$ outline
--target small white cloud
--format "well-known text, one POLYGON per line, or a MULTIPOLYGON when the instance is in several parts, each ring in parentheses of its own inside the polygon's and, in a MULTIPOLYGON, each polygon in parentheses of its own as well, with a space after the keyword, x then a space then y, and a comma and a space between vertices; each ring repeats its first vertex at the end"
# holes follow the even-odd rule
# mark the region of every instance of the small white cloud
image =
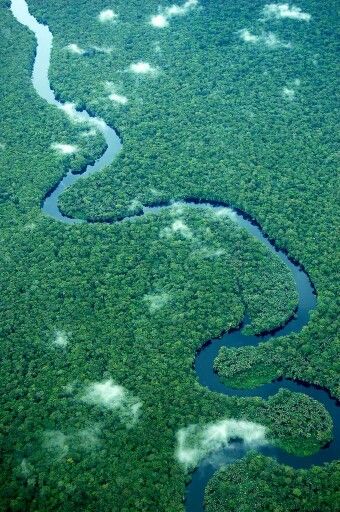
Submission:
POLYGON ((143 204, 136 198, 132 200, 129 205, 128 208, 129 211, 134 212, 137 210, 142 210, 143 208, 143 204))
POLYGON ((155 53, 161 53, 162 51, 161 46, 159 42, 155 42, 154 45, 154 49, 155 53))
POLYGON ((99 440, 100 429, 98 425, 92 427, 83 429, 77 432, 74 437, 76 442, 78 442, 83 449, 88 450, 92 450, 100 445, 100 438, 99 440))
POLYGON ((161 236, 164 236, 168 238, 174 234, 180 234, 183 238, 187 239, 191 239, 193 236, 192 230, 188 227, 182 219, 177 219, 172 223, 171 227, 167 227, 162 230, 161 232, 161 236))
POLYGON ((114 102, 122 105, 126 105, 128 102, 128 98, 125 96, 119 94, 113 93, 111 95, 110 93, 109 99, 114 102))
POLYGON ((180 219, 174 221, 171 228, 174 233, 179 233, 185 238, 192 238, 192 232, 190 228, 180 219))
POLYGON ((103 406, 107 408, 114 409, 121 406, 126 394, 125 390, 123 387, 113 383, 111 379, 104 382, 91 384, 88 388, 86 393, 84 397, 84 400, 91 403, 95 403, 103 406))
POLYGON ((175 454, 178 461, 188 469, 192 469, 204 458, 222 448, 232 448, 231 441, 236 438, 241 439, 246 448, 256 449, 256 448, 267 444, 265 427, 257 423, 227 419, 203 427, 198 425, 190 425, 189 427, 180 429, 177 433, 177 446, 175 454))
POLYGON ((169 23, 165 15, 159 14, 151 17, 150 22, 151 25, 157 28, 164 28, 168 26, 169 24, 169 23))
POLYGON ((289 100, 293 100, 295 96, 295 90, 287 87, 284 87, 282 91, 282 93, 283 97, 289 100))
POLYGON ((274 33, 270 32, 266 33, 261 34, 261 39, 265 45, 269 47, 270 48, 284 47, 285 48, 291 48, 291 43, 286 43, 281 41, 274 33))
POLYGON ((5 149, 6 145, 4 143, 0 142, 0 149, 3 150, 5 149))
POLYGON ((291 43, 286 43, 281 41, 274 33, 270 32, 263 32, 259 35, 252 34, 248 29, 241 29, 238 33, 242 40, 248 43, 257 44, 261 43, 270 48, 275 48, 280 47, 291 48, 291 43))
POLYGON ((59 154, 68 155, 76 153, 78 151, 78 147, 73 145, 67 144, 57 143, 55 143, 51 145, 51 148, 58 152, 59 154))
POLYGON ((141 407, 141 403, 134 397, 123 387, 113 382, 111 378, 103 382, 96 382, 88 386, 86 391, 82 398, 83 401, 111 410, 117 410, 121 418, 127 422, 134 423, 138 418, 141 407))
POLYGON ((87 131, 82 132, 81 135, 81 136, 86 138, 95 136, 97 133, 97 131, 93 128, 87 131))
POLYGON ((214 211, 215 215, 219 218, 228 218, 233 221, 236 222, 237 222, 237 214, 230 208, 224 207, 220 207, 222 208, 215 208, 214 211))
POLYGON ((257 43, 259 40, 259 36, 257 36, 253 34, 247 29, 243 29, 239 31, 240 38, 244 41, 246 42, 257 43))
POLYGON ((64 331, 56 330, 55 333, 53 340, 53 345, 63 348, 67 346, 68 342, 68 336, 66 332, 64 331))
POLYGON ((149 294, 145 295, 143 299, 148 303, 150 312, 153 313, 159 310, 165 306, 169 301, 170 297, 168 293, 159 293, 155 294, 149 294))
POLYGON ((156 68, 152 66, 148 63, 143 61, 140 61, 136 63, 132 63, 129 68, 130 71, 136 74, 145 74, 143 75, 150 74, 154 74, 157 72, 157 68, 156 68))
POLYGON ((25 231, 29 231, 30 232, 34 230, 35 230, 36 226, 37 226, 36 223, 32 222, 31 222, 29 223, 28 223, 23 226, 23 230, 25 231))
POLYGON ((292 19, 300 21, 305 21, 309 22, 311 18, 311 15, 307 13, 302 11, 301 8, 292 5, 291 8, 288 3, 276 4, 273 3, 265 5, 263 10, 263 14, 266 19, 271 18, 281 19, 285 18, 292 19))
POLYGON ((117 19, 118 18, 118 14, 117 14, 111 9, 105 9, 107 10, 102 10, 98 16, 98 20, 103 23, 113 21, 117 19))
POLYGON ((67 44, 66 48, 69 52, 74 54, 83 55, 85 52, 86 51, 77 45, 79 44, 73 43, 72 43, 68 45, 67 44))
POLYGON ((191 10, 197 7, 199 3, 198 0, 188 0, 181 6, 179 6, 175 4, 165 9, 166 16, 181 16, 186 14, 191 10))
POLYGON ((177 16, 181 16, 185 15, 190 11, 198 6, 199 3, 198 0, 188 0, 181 6, 174 4, 171 6, 161 10, 159 14, 151 16, 149 23, 154 27, 159 28, 166 28, 169 24, 169 18, 177 16))
POLYGON ((73 103, 67 102, 63 104, 59 104, 59 108, 67 115, 72 122, 77 123, 85 123, 95 127, 102 131, 105 130, 106 126, 105 122, 98 118, 90 117, 83 113, 76 110, 76 105, 73 103))
POLYGON ((212 259, 217 258, 227 253, 226 252, 226 251, 222 249, 211 249, 207 247, 201 247, 203 248, 199 249, 192 254, 196 255, 200 256, 198 257, 212 259))
POLYGON ((55 458, 60 459, 66 456, 69 450, 69 446, 67 440, 67 436, 60 431, 46 431, 44 434, 43 447, 48 451, 50 456, 52 454, 55 458))
POLYGON ((66 102, 67 103, 59 104, 59 108, 74 122, 80 123, 85 121, 84 120, 80 114, 76 109, 76 105, 74 103, 66 102))

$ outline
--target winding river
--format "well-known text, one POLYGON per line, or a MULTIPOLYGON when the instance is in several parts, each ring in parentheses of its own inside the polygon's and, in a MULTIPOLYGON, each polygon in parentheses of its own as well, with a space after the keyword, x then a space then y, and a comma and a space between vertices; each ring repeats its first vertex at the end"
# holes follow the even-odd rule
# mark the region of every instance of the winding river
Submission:
MULTIPOLYGON (((220 347, 255 345, 262 341, 300 331, 308 323, 310 311, 316 306, 316 298, 313 286, 307 275, 298 263, 290 260, 286 254, 275 247, 273 241, 268 240, 257 223, 250 219, 248 215, 238 210, 233 209, 235 220, 253 236, 262 242, 268 249, 279 257, 293 274, 299 296, 297 314, 283 327, 262 336, 246 336, 241 332, 242 324, 238 329, 206 342, 196 356, 195 367, 199 382, 210 390, 230 396, 258 396, 265 398, 276 393, 282 387, 298 392, 302 392, 322 403, 331 415, 334 427, 334 438, 332 442, 317 453, 308 457, 294 456, 274 447, 267 446, 258 450, 276 458, 279 462, 287 464, 295 468, 303 468, 337 459, 340 453, 340 408, 338 403, 329 395, 327 391, 306 383, 283 379, 249 390, 240 390, 227 387, 219 379, 212 366, 220 347)), ((101 119, 90 115, 89 112, 72 110, 71 114, 75 121, 83 122, 101 132, 105 139, 107 147, 101 157, 97 159, 93 165, 88 165, 82 174, 73 174, 71 170, 43 200, 42 207, 44 213, 61 222, 71 224, 86 222, 80 219, 71 218, 62 214, 58 207, 58 200, 61 193, 78 180, 102 169, 111 163, 123 145, 116 132, 101 119)), ((33 85, 38 95, 52 105, 65 111, 67 106, 56 99, 54 91, 51 89, 48 75, 51 55, 53 37, 48 27, 40 23, 30 14, 25 0, 11 0, 11 10, 17 21, 32 31, 36 35, 37 47, 32 76, 33 85)), ((185 505, 187 512, 202 512, 204 508, 204 492, 207 483, 218 467, 230 463, 244 456, 246 449, 242 443, 236 442, 232 451, 228 448, 219 451, 213 465, 207 460, 201 462, 199 467, 193 472, 191 481, 187 487, 185 505)), ((206 201, 191 200, 182 202, 196 208, 214 208, 229 205, 221 204, 213 204, 206 201)), ((171 205, 154 207, 145 207, 142 214, 151 213, 156 214, 161 209, 167 208, 171 205)), ((137 217, 129 217, 118 222, 128 221, 137 217)))

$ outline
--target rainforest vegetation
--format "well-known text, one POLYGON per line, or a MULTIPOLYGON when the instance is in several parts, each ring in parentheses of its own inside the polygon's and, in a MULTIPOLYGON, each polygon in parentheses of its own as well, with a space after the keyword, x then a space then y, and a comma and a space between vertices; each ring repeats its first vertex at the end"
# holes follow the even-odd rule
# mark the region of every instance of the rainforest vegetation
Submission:
MULTIPOLYGON (((196 352, 206 340, 240 324, 246 311, 257 334, 286 322, 298 304, 293 278, 281 262, 229 218, 209 211, 175 207, 122 224, 97 223, 66 226, 41 214, 41 200, 70 168, 78 171, 104 151, 104 141, 41 100, 32 87, 31 75, 35 52, 35 37, 14 20, 7 0, 0 0, 2 72, 0 81, 1 115, 0 147, 1 299, 0 509, 6 511, 47 511, 182 512, 187 472, 175 457, 177 431, 191 424, 205 424, 229 417, 265 424, 274 443, 292 453, 309 455, 332 438, 332 421, 321 404, 303 395, 283 390, 268 399, 228 397, 210 392, 198 384, 192 365, 196 352), (128 421, 120 409, 94 406, 84 400, 89 386, 110 380, 127 390, 139 408, 137 421, 128 421), (61 155, 52 148, 54 143, 72 144, 80 149, 72 155, 61 155), (174 221, 183 228, 174 231, 174 221)), ((47 22, 54 36, 50 79, 58 96, 102 117, 122 135, 123 149, 109 169, 78 183, 62 196, 61 207, 67 214, 91 220, 113 220, 139 211, 141 204, 156 204, 189 197, 213 200, 237 206, 259 221, 268 235, 304 266, 316 288, 319 302, 309 324, 301 333, 263 344, 256 348, 224 349, 214 365, 223 378, 239 386, 253 386, 281 376, 297 378, 326 387, 335 396, 340 398, 336 250, 337 181, 336 98, 334 3, 305 0, 300 6, 312 14, 313 23, 297 23, 292 20, 266 22, 282 41, 291 41, 291 48, 248 45, 236 32, 245 28, 261 34, 263 2, 243 0, 236 2, 200 1, 202 7, 176 19, 163 31, 148 25, 149 16, 157 13, 159 1, 115 0, 113 8, 120 14, 116 23, 102 25, 97 15, 109 5, 104 1, 29 0, 30 10, 41 21, 47 22), (128 71, 131 62, 148 61, 156 70, 152 75, 138 76, 128 71), (113 92, 127 97, 128 103, 120 104, 108 99, 113 92), (75 43, 86 52, 78 55, 65 48, 75 43), (284 87, 295 90, 293 100, 282 95, 284 87)), ((224 502, 250 506, 240 501, 247 481, 251 498, 255 487, 262 488, 263 510, 335 510, 339 504, 337 464, 296 472, 264 457, 250 456, 216 475, 207 491, 207 511, 225 510, 224 502)))
POLYGON ((340 486, 340 464, 336 462, 326 465, 325 471, 316 466, 309 471, 303 470, 294 470, 288 466, 280 465, 272 459, 260 455, 250 454, 243 459, 220 471, 216 474, 208 485, 206 496, 206 506, 207 512, 247 512, 251 511, 258 512, 332 512, 339 510, 337 506, 340 500, 339 492, 340 486))

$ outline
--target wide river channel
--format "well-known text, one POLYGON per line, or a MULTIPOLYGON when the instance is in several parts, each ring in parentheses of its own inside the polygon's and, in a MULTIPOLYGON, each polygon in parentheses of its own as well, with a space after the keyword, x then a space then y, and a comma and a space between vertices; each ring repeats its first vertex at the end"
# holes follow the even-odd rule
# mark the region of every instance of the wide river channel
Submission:
MULTIPOLYGON (((222 393, 229 396, 258 396, 264 398, 274 394, 281 388, 304 393, 310 397, 321 402, 331 415, 334 427, 332 442, 313 455, 306 457, 294 456, 272 446, 261 447, 258 451, 275 457, 280 463, 284 463, 296 468, 307 468, 337 459, 340 453, 340 407, 336 400, 330 397, 327 391, 301 382, 283 379, 249 390, 229 388, 222 383, 213 369, 213 362, 221 347, 256 345, 260 342, 294 332, 298 332, 308 323, 310 311, 316 307, 316 296, 314 288, 307 275, 298 263, 290 260, 286 254, 278 249, 263 233, 260 226, 241 210, 232 209, 237 223, 265 245, 273 253, 279 257, 293 274, 299 297, 296 315, 282 328, 262 336, 245 336, 241 331, 241 327, 216 339, 208 340, 197 354, 195 361, 195 368, 200 383, 212 391, 222 393)), ((57 221, 70 224, 87 222, 83 220, 71 218, 62 214, 58 206, 58 199, 61 193, 79 179, 101 170, 110 164, 123 146, 116 132, 101 119, 93 116, 85 111, 72 111, 73 118, 95 128, 103 134, 107 145, 105 152, 92 165, 88 165, 82 174, 74 174, 71 169, 42 201, 42 210, 57 221)), ((65 111, 65 105, 57 100, 49 81, 49 70, 53 37, 48 27, 38 22, 29 12, 26 0, 11 0, 11 10, 17 21, 28 28, 36 35, 37 47, 32 76, 33 85, 38 95, 52 105, 65 111)), ((192 474, 192 478, 186 489, 185 506, 187 512, 204 512, 204 494, 207 483, 217 469, 244 456, 247 449, 242 443, 236 442, 232 452, 229 446, 215 454, 214 463, 209 463, 210 458, 202 461, 192 474)), ((182 202, 194 208, 210 208, 231 207, 225 204, 213 204, 203 200, 191 200, 182 202)), ((144 207, 143 214, 154 214, 171 205, 144 207)), ((129 221, 137 217, 128 217, 118 222, 129 221)))

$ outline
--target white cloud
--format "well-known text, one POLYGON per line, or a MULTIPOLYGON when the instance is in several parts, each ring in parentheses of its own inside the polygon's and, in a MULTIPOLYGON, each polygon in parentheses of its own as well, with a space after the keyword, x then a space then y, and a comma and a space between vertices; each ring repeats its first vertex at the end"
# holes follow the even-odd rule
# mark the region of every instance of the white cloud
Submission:
POLYGON ((60 431, 46 431, 44 434, 43 446, 49 453, 54 455, 58 459, 60 459, 67 455, 69 450, 69 446, 67 440, 67 436, 60 431))
POLYGON ((126 96, 114 93, 112 93, 111 95, 110 93, 109 99, 114 102, 122 105, 126 105, 128 103, 128 99, 126 96))
POLYGON ((175 5, 175 4, 165 9, 165 14, 170 17, 173 16, 179 16, 187 14, 189 11, 197 7, 199 3, 198 0, 188 0, 181 6, 175 5))
POLYGON ((266 33, 261 34, 261 39, 265 45, 271 48, 283 47, 286 48, 291 48, 291 43, 286 43, 281 41, 274 33, 270 32, 266 33))
POLYGON ((129 205, 128 208, 129 211, 134 212, 137 210, 141 210, 143 209, 143 205, 140 200, 139 200, 136 198, 132 200, 129 205))
POLYGON ((158 71, 157 70, 154 66, 153 68, 149 63, 142 61, 140 61, 136 63, 132 63, 129 68, 130 71, 136 74, 154 74, 158 71))
POLYGON ((97 131, 93 128, 87 131, 82 132, 81 135, 81 136, 86 138, 95 136, 97 133, 97 131))
POLYGON ((74 54, 83 55, 85 52, 85 50, 78 46, 79 45, 75 43, 71 43, 65 47, 68 51, 74 54))
POLYGON ((172 225, 171 228, 174 233, 178 233, 182 235, 185 238, 192 238, 192 233, 191 229, 187 226, 183 220, 179 219, 177 220, 175 220, 172 225))
POLYGON ((107 10, 102 10, 98 16, 99 21, 103 23, 115 20, 118 18, 118 14, 117 14, 111 9, 105 9, 107 10))
POLYGON ((181 235, 182 237, 187 239, 191 239, 193 236, 192 230, 188 227, 182 219, 177 219, 172 223, 171 227, 164 228, 161 232, 161 235, 164 236, 169 237, 176 233, 181 235))
POLYGON ((214 211, 215 215, 219 218, 230 218, 228 219, 235 221, 233 222, 237 222, 237 214, 230 208, 225 207, 221 207, 219 208, 215 208, 214 211))
POLYGON ((241 29, 238 33, 242 40, 248 43, 257 44, 261 43, 270 48, 275 48, 280 47, 291 48, 291 43, 286 43, 280 40, 274 33, 270 32, 263 32, 259 35, 252 34, 248 29, 241 29))
POLYGON ((266 435, 266 428, 259 424, 251 422, 226 419, 203 427, 198 425, 192 425, 186 428, 180 429, 177 433, 177 445, 175 454, 178 461, 188 469, 193 468, 205 457, 222 448, 228 448, 232 449, 232 440, 236 438, 242 440, 245 447, 254 449, 267 444, 266 435))
MULTIPOLYGON (((71 43, 64 48, 73 54, 82 55, 86 54, 86 50, 80 47, 75 43, 71 43)), ((91 50, 91 48, 96 51, 100 53, 104 53, 108 54, 112 53, 113 49, 113 47, 102 47, 94 45, 89 47, 91 50)))
POLYGON ((282 91, 282 93, 283 97, 289 100, 293 100, 295 96, 295 90, 287 87, 284 87, 282 91))
POLYGON ((168 293, 159 293, 157 294, 148 294, 144 296, 144 301, 148 302, 149 306, 149 310, 152 314, 153 313, 160 309, 168 303, 170 299, 170 297, 168 293))
POLYGON ((169 18, 177 16, 181 16, 185 15, 190 11, 198 6, 199 3, 198 0, 188 0, 181 6, 174 4, 171 6, 161 10, 159 14, 151 16, 149 23, 153 26, 157 28, 166 28, 169 24, 169 18))
POLYGON ((154 51, 157 53, 161 53, 162 51, 161 46, 159 42, 155 42, 154 45, 154 51))
POLYGON ((284 18, 292 19, 300 21, 310 21, 311 15, 307 13, 302 11, 301 8, 292 5, 291 8, 288 3, 276 4, 272 3, 265 5, 263 10, 263 14, 266 19, 271 18, 281 19, 284 18))
POLYGON ((168 26, 169 24, 168 20, 167 20, 166 16, 162 15, 163 14, 159 14, 151 17, 150 22, 151 25, 157 28, 164 28, 168 26))
POLYGON ((259 40, 259 36, 257 36, 253 34, 247 29, 243 29, 239 31, 239 34, 242 40, 246 42, 257 43, 259 40))
POLYGON ((203 258, 216 258, 226 254, 226 251, 222 249, 211 249, 207 247, 202 247, 202 248, 198 250, 193 253, 194 255, 198 254, 197 255, 203 258))
POLYGON ((73 145, 67 144, 57 143, 55 143, 51 145, 51 148, 58 152, 59 153, 65 155, 73 154, 77 152, 78 151, 78 147, 73 145))
POLYGON ((5 149, 6 145, 4 143, 0 142, 0 149, 3 149, 1 150, 5 149))
POLYGON ((66 102, 62 104, 59 104, 59 108, 74 122, 80 123, 84 122, 84 119, 76 109, 76 105, 74 103, 66 102))
POLYGON ((79 443, 82 448, 89 450, 96 448, 100 444, 99 433, 100 435, 100 430, 99 425, 83 429, 77 432, 75 436, 75 440, 79 443))
POLYGON ((77 123, 86 123, 99 129, 100 130, 105 130, 106 126, 105 122, 98 118, 89 117, 89 116, 83 113, 76 110, 76 105, 73 103, 67 102, 63 104, 59 104, 59 108, 67 115, 72 122, 77 123))
POLYGON ((128 422, 135 422, 138 418, 141 406, 141 403, 134 397, 123 387, 113 382, 111 378, 102 382, 96 382, 88 386, 85 393, 82 398, 83 401, 111 410, 115 410, 119 413, 120 417, 128 422))
POLYGON ((53 344, 59 347, 63 348, 67 346, 68 342, 68 336, 66 332, 64 331, 57 330, 55 333, 53 341, 53 344))

